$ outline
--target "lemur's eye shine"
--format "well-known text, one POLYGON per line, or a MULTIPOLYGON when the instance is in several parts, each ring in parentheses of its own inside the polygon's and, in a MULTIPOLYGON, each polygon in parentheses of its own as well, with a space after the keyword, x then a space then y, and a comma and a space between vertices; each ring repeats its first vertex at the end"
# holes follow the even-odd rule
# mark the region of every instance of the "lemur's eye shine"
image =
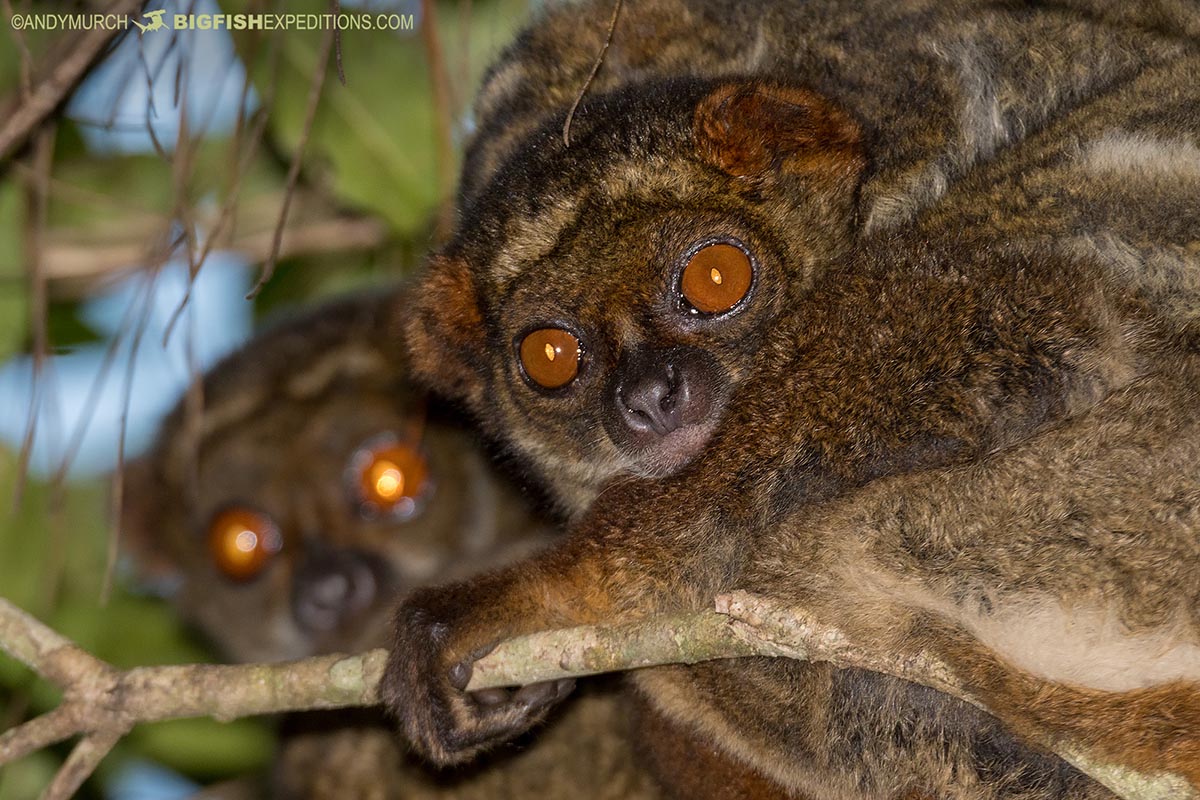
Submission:
POLYGON ((389 439, 365 446, 355 453, 350 466, 349 475, 351 486, 360 505, 359 511, 368 516, 389 515, 405 518, 416 513, 418 503, 429 491, 429 469, 424 457, 413 447, 405 443, 389 439))
POLYGON ((278 528, 267 515, 245 508, 234 507, 217 514, 210 523, 208 537, 210 553, 217 568, 228 578, 239 581, 246 581, 258 576, 282 546, 282 538, 278 528))
POLYGON ((524 337, 519 348, 520 361, 526 377, 545 389, 557 389, 565 386, 574 380, 579 371, 582 349, 579 339, 571 332, 558 328, 542 328, 531 332, 524 337))
POLYGON ((719 314, 729 311, 739 304, 747 294, 753 281, 754 271, 750 257, 739 247, 726 243, 714 243, 702 247, 692 255, 683 270, 680 281, 680 293, 696 312, 708 315, 719 314))

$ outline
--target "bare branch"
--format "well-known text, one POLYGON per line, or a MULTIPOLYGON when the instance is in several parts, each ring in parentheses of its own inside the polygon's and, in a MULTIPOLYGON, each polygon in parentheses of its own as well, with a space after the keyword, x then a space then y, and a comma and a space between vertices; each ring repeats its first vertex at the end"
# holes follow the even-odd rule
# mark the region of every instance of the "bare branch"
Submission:
POLYGON ((271 250, 262 270, 259 280, 246 297, 252 299, 257 296, 273 275, 279 256, 292 198, 296 192, 304 155, 317 113, 330 57, 337 37, 336 27, 330 27, 323 35, 310 85, 304 122, 288 172, 284 197, 273 239, 271 250))
POLYGON ((455 180, 453 158, 452 123, 453 106, 452 89, 438 30, 436 4, 431 0, 421 0, 421 34, 430 76, 435 125, 435 159, 437 168, 440 209, 437 216, 436 235, 439 240, 444 240, 449 236, 453 218, 448 200, 452 196, 455 180))
POLYGON ((10 762, 36 751, 69 738, 77 732, 80 726, 75 709, 69 706, 61 706, 21 725, 11 728, 0 735, 0 763, 10 762))
POLYGON ((0 597, 0 646, 11 656, 54 684, 63 687, 80 680, 83 675, 111 669, 108 665, 81 649, 68 639, 0 597))
POLYGON ((0 648, 66 692, 60 707, 0 735, 0 765, 39 748, 81 734, 116 732, 118 737, 137 723, 208 715, 221 720, 295 710, 376 705, 378 684, 387 655, 382 649, 354 656, 332 655, 278 664, 214 665, 207 664, 134 668, 123 673, 93 656, 9 602, 0 597, 0 648))
POLYGON ((16 26, 12 25, 11 21, 15 13, 10 0, 3 0, 1 4, 5 15, 9 22, 10 35, 19 53, 19 86, 21 102, 27 100, 32 92, 32 76, 33 68, 32 57, 24 31, 16 26))
MULTIPOLYGON (((0 598, 0 646, 68 691, 62 707, 0 736, 0 764, 45 745, 78 734, 94 738, 75 762, 94 765, 113 741, 136 723, 204 715, 226 720, 248 715, 311 709, 375 705, 387 655, 382 649, 353 656, 331 655, 278 664, 139 667, 122 673, 89 655, 8 602, 0 598)), ((469 689, 474 690, 641 667, 755 655, 826 661, 838 666, 867 669, 929 686, 988 710, 957 682, 951 670, 932 658, 898 658, 851 641, 839 630, 822 624, 802 610, 781 607, 766 598, 737 592, 716 598, 716 611, 652 619, 619 628, 583 627, 537 633, 504 642, 475 666, 469 689)), ((1137 773, 1102 762, 1068 741, 1041 741, 1043 745, 1127 800, 1199 800, 1200 795, 1178 775, 1137 773)), ((72 777, 59 777, 65 786, 72 777)))
MULTIPOLYGON (((169 243, 161 241, 148 243, 140 234, 140 226, 132 225, 128 231, 116 236, 101 231, 91 236, 50 231, 45 246, 45 277, 53 283, 76 282, 86 286, 138 264, 153 263, 169 253, 169 243)), ((322 218, 308 218, 289 223, 280 239, 278 258, 289 258, 297 256, 373 249, 384 243, 389 235, 387 226, 376 218, 335 215, 322 218)), ((204 247, 231 250, 243 254, 250 263, 261 263, 268 258, 274 243, 274 231, 257 229, 243 224, 248 229, 238 235, 224 238, 217 244, 212 236, 204 239, 204 247)), ((65 287, 59 286, 56 291, 61 293, 65 287)), ((73 287, 66 287, 68 295, 73 287)))
POLYGON ((514 639, 502 644, 474 666, 468 690, 477 690, 589 675, 633 668, 678 663, 690 664, 713 659, 760 654, 757 646, 730 626, 728 616, 710 611, 693 615, 661 617, 650 621, 618 627, 579 627, 546 632, 514 639))
POLYGON ((83 737, 72 751, 42 796, 43 800, 69 800, 126 732, 121 730, 107 730, 83 737))
POLYGON ((26 178, 25 198, 26 214, 23 236, 25 267, 29 289, 29 321, 32 344, 32 386, 24 436, 19 450, 17 474, 13 492, 13 509, 20 507, 39 423, 38 411, 47 385, 45 370, 48 348, 48 303, 43 258, 43 241, 45 234, 49 195, 48 189, 57 126, 47 126, 37 135, 31 156, 32 166, 26 178))
MULTIPOLYGON (((44 58, 41 71, 45 75, 23 99, 19 94, 0 115, 4 121, 0 128, 0 160, 4 160, 26 141, 33 130, 56 110, 70 92, 84 76, 88 68, 119 31, 96 27, 62 43, 44 58)), ((142 7, 144 0, 116 0, 103 13, 126 17, 136 12, 142 7)))

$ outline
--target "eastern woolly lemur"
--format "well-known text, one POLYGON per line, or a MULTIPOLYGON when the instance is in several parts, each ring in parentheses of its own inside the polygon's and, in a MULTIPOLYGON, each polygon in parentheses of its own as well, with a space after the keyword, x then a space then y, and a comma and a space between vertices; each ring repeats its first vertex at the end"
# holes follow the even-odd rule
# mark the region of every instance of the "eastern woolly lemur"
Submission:
MULTIPOLYGON (((1196 146, 1195 49, 1163 20, 1195 28, 1195 13, 1180 3, 1156 3, 1146 25, 1130 24, 1117 3, 846 2, 626 2, 603 66, 563 143, 566 114, 590 66, 608 9, 598 2, 551 11, 524 34, 492 70, 477 104, 480 128, 464 166, 461 219, 454 239, 432 259, 407 329, 416 373, 469 407, 551 486, 574 518, 570 535, 533 559, 464 582, 414 592, 398 610, 384 698, 415 747, 440 763, 460 762, 535 722, 569 687, 528 687, 507 703, 464 693, 473 662, 498 639, 544 628, 704 607, 727 588, 744 588, 811 609, 850 636, 900 654, 942 661, 1000 717, 881 675, 769 659, 655 670, 636 678, 663 746, 647 741, 676 794, 719 797, 728 787, 698 771, 697 747, 715 745, 740 772, 746 795, 820 798, 1090 798, 1110 795, 1024 738, 1072 738, 1104 758, 1137 769, 1173 772, 1200 789, 1200 379, 1194 315, 1179 312, 1196 280, 1196 205, 1170 184, 1171 217, 1155 221, 1152 192, 1132 193, 1143 245, 1178 253, 1181 266, 1163 281, 1147 280, 1147 249, 1132 248, 1124 271, 1085 245, 1121 227, 1087 215, 1087 199, 1060 204, 1078 184, 1045 190, 1020 211, 1019 224, 988 203, 990 162, 1019 176, 1070 174, 1020 160, 1047 148, 1064 155, 1061 124, 1104 133, 1104 113, 1158 103, 1173 109, 1158 122, 1196 146)), ((1138 129, 1137 114, 1108 118, 1138 129)))
MULTIPOLYGON (((177 586, 175 603, 230 659, 270 661, 337 651, 352 652, 384 644, 387 614, 401 592, 429 582, 465 576, 530 554, 551 540, 551 527, 492 465, 476 436, 446 413, 428 415, 424 396, 410 385, 402 350, 395 339, 406 296, 402 290, 356 296, 328 304, 261 334, 202 378, 203 412, 192 414, 186 397, 166 422, 152 451, 129 469, 125 502, 125 540, 146 574, 177 586)), ((621 703, 611 691, 595 688, 573 704, 528 747, 509 750, 470 770, 436 772, 410 758, 374 713, 347 711, 293 715, 284 722, 283 741, 264 792, 274 797, 472 800, 508 796, 655 797, 652 781, 631 757, 621 703)))
POLYGON ((396 597, 411 586, 473 573, 486 566, 525 555, 550 540, 550 528, 531 514, 528 503, 494 470, 472 432, 448 418, 428 417, 424 396, 409 384, 395 317, 405 301, 403 291, 341 299, 265 332, 203 377, 201 413, 191 414, 186 396, 164 424, 152 452, 132 467, 125 507, 127 538, 145 567, 179 583, 176 603, 229 657, 242 661, 290 659, 323 652, 352 652, 380 644, 385 617, 396 597))

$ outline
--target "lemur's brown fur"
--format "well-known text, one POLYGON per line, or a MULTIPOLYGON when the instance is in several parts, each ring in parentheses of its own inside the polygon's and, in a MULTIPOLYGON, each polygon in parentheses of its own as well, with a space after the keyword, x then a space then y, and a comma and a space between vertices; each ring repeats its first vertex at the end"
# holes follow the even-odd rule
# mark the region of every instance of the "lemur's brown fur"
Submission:
MULTIPOLYGON (((320 653, 358 651, 386 643, 386 614, 401 593, 424 583, 463 577, 530 554, 553 539, 549 525, 508 479, 487 462, 486 448, 462 422, 427 406, 424 396, 410 384, 404 351, 391 336, 395 315, 404 311, 405 292, 398 290, 339 299, 261 333, 202 378, 203 413, 192 415, 185 400, 164 424, 153 451, 133 466, 126 482, 124 539, 145 573, 170 590, 179 609, 230 659, 273 661, 320 653), (363 514, 354 495, 353 461, 362 447, 382 437, 400 437, 419 447, 428 461, 433 489, 412 518, 363 514), (205 538, 212 516, 233 505, 267 513, 279 524, 285 546, 258 576, 236 581, 218 571, 205 538), (370 603, 342 608, 328 587, 359 581, 361 565, 370 569, 370 603), (316 627, 307 621, 304 605, 315 601, 336 618, 316 627)), ((294 715, 285 721, 279 751, 269 778, 256 787, 247 780, 210 790, 209 797, 232 797, 234 790, 273 797, 339 800, 482 800, 510 796, 576 797, 615 800, 658 797, 651 778, 631 750, 622 701, 612 687, 592 686, 523 746, 509 748, 468 769, 437 771, 408 755, 378 713, 344 711, 294 715)))
POLYGON ((943 660, 999 718, 937 693, 869 673, 760 659, 645 671, 634 679, 651 712, 648 731, 680 730, 681 740, 654 753, 666 786, 689 798, 707 764, 710 785, 749 769, 784 796, 813 798, 1101 798, 1109 793, 1025 738, 1068 735, 1119 765, 1174 772, 1200 789, 1200 489, 1195 298, 1198 219, 1189 168, 1169 168, 1198 143, 1196 8, 1170 0, 1145 5, 1143 17, 1107 0, 1052 2, 627 0, 606 58, 563 143, 563 121, 600 45, 610 4, 584 3, 547 11, 492 69, 477 101, 478 131, 466 158, 457 234, 433 259, 406 327, 417 373, 433 387, 464 402, 549 484, 574 521, 568 537, 535 558, 472 580, 413 593, 399 609, 384 696, 408 740, 434 761, 459 762, 529 726, 568 686, 527 687, 506 703, 483 703, 463 692, 472 662, 496 640, 531 630, 705 607, 723 589, 745 588, 814 610, 824 621, 885 650, 943 660), (693 252, 717 241, 744 250, 754 269, 752 288, 727 314, 696 315, 684 297, 679 275, 693 252), (568 330, 583 349, 577 376, 561 389, 542 390, 520 366, 519 346, 530 330, 568 330), (659 438, 631 434, 629 396, 657 369, 665 392, 659 438), (1151 148, 1101 146, 1091 161, 1069 161, 1073 147, 1128 128, 1168 148, 1157 161, 1151 148), (1152 164, 1136 191, 1104 195, 1094 181, 1121 187, 1129 158, 1152 164), (1014 201, 1005 186, 1044 178, 1014 201), (1171 270, 1155 269, 1150 252, 1172 255, 1171 270))

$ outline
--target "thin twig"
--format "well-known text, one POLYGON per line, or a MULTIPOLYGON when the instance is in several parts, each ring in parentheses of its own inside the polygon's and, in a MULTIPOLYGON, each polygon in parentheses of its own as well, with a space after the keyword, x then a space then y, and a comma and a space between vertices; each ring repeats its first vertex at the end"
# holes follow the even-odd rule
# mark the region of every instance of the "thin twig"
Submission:
POLYGON ((9 22, 10 34, 19 55, 19 78, 20 102, 26 102, 32 93, 32 74, 33 70, 32 55, 23 29, 10 23, 15 13, 10 0, 3 0, 3 9, 6 17, 9 22))
POLYGON ((455 180, 453 158, 451 86, 438 30, 437 13, 434 0, 421 0, 421 34, 430 76, 435 125, 435 157, 437 170, 440 207, 437 217, 435 235, 440 242, 449 236, 452 220, 452 209, 448 201, 452 194, 455 180))
MULTIPOLYGON (((136 265, 158 263, 174 249, 172 242, 147 242, 138 220, 129 220, 128 230, 79 235, 51 230, 44 246, 44 274, 58 296, 74 296, 115 275, 149 268, 136 265)), ((375 249, 387 241, 390 234, 386 224, 375 217, 357 217, 342 215, 318 215, 315 210, 310 214, 292 220, 285 229, 279 252, 280 260, 300 255, 333 253, 375 249)), ((273 219, 269 228, 263 229, 255 215, 248 215, 236 222, 243 231, 235 236, 223 235, 215 240, 209 234, 202 237, 199 260, 206 261, 210 250, 219 248, 240 253, 251 263, 261 263, 269 256, 274 236, 273 219)), ((226 235, 234 217, 220 216, 216 223, 226 235)), ((171 320, 176 322, 186 307, 184 303, 184 308, 174 307, 171 320)), ((208 231, 198 217, 199 230, 208 231)))
MULTIPOLYGON (((179 319, 190 301, 194 283, 199 271, 207 261, 208 255, 225 232, 226 226, 232 222, 238 204, 242 177, 249 170, 250 162, 257 151, 257 146, 266 129, 269 116, 265 111, 259 115, 252 137, 254 143, 253 148, 246 153, 244 162, 239 162, 236 179, 214 225, 206 232, 200 254, 197 259, 196 273, 189 272, 189 281, 183 297, 180 301, 164 329, 163 340, 164 347, 168 342, 179 319)), ((264 259, 269 256, 269 251, 264 251, 264 259)))
POLYGON ((24 257, 29 290, 29 315, 30 333, 33 345, 31 391, 24 438, 20 448, 13 495, 13 510, 20 506, 38 425, 38 409, 43 400, 45 389, 43 374, 48 349, 48 302, 42 254, 48 208, 49 182, 56 130, 54 125, 41 130, 36 138, 25 195, 26 217, 24 227, 24 257))
MULTIPOLYGON (((98 27, 81 34, 42 60, 49 74, 32 89, 27 99, 16 98, 6 113, 0 113, 3 123, 0 127, 0 161, 9 157, 29 136, 38 125, 57 109, 67 95, 78 83, 96 58, 119 32, 98 27)), ((145 0, 116 0, 104 13, 126 17, 140 10, 145 0)))
POLYGON ((620 12, 623 6, 623 0, 616 0, 605 39, 590 72, 570 108, 566 116, 563 127, 563 142, 566 147, 570 147, 570 130, 575 113, 584 98, 601 67, 614 35, 620 12))
MULTIPOLYGON (((96 407, 107 383, 109 373, 124 342, 125 334, 133 323, 136 304, 132 302, 125 310, 117 327, 116 332, 109 341, 99 368, 92 381, 83 408, 88 409, 96 407)), ((79 418, 63 453, 63 457, 52 480, 53 485, 62 486, 82 446, 82 442, 90 426, 92 415, 83 413, 79 418)))
MULTIPOLYGON (((138 38, 138 61, 142 68, 146 86, 147 102, 143 112, 143 126, 155 152, 164 162, 171 163, 173 159, 159 138, 154 123, 158 115, 155 101, 154 84, 169 58, 172 50, 176 49, 178 34, 173 32, 169 42, 163 52, 155 68, 151 68, 145 54, 145 39, 138 38)), ((120 104, 113 103, 113 120, 120 104)), ((182 61, 183 57, 179 56, 176 61, 182 61)))
POLYGON ((273 275, 277 262, 291 202, 296 190, 304 155, 315 119, 335 38, 336 30, 331 28, 324 32, 309 90, 305 119, 288 172, 284 197, 274 235, 270 253, 257 283, 246 296, 247 300, 256 298, 273 275))
POLYGON ((180 104, 180 119, 176 147, 176 158, 172 165, 172 181, 174 197, 173 214, 182 228, 182 239, 188 264, 187 287, 183 297, 167 325, 162 340, 163 347, 167 345, 177 320, 190 300, 192 289, 204 261, 204 256, 197 256, 197 240, 195 214, 188 197, 188 181, 193 172, 193 165, 199 142, 192 142, 188 130, 189 126, 186 102, 180 104))
MULTIPOLYGON (((202 268, 213 248, 224 239, 236 234, 237 220, 235 214, 239 207, 243 179, 257 154, 270 119, 269 109, 273 108, 278 82, 282 37, 276 36, 269 37, 267 58, 269 77, 259 100, 260 105, 253 115, 253 125, 247 138, 245 124, 245 110, 249 100, 252 86, 251 76, 260 38, 254 36, 243 59, 246 71, 239 103, 236 129, 231 141, 230 174, 226 196, 215 223, 205 229, 202 248, 197 260, 197 270, 202 268)), ((184 294, 164 329, 163 344, 168 342, 177 323, 190 301, 196 275, 189 272, 189 281, 184 294)), ((251 256, 252 261, 265 261, 269 256, 268 250, 261 257, 251 256)))
POLYGON ((68 706, 60 706, 19 726, 11 728, 0 735, 0 762, 16 760, 36 751, 69 738, 79 730, 79 724, 75 708, 68 706))
POLYGON ((332 0, 331 9, 334 20, 334 57, 337 75, 342 86, 346 86, 346 78, 344 70, 342 47, 341 32, 337 22, 341 14, 340 0, 332 0))
POLYGON ((107 605, 111 592, 119 546, 123 500, 123 481, 125 458, 125 445, 128 427, 128 414, 132 399, 133 379, 142 339, 149 324, 154 302, 154 287, 160 274, 162 265, 158 265, 151 273, 145 285, 141 313, 133 330, 123 383, 121 406, 117 434, 117 459, 111 482, 110 507, 105 565, 99 598, 101 605, 107 605))
POLYGON ((42 796, 42 800, 69 800, 92 773, 103 759, 123 736, 125 731, 114 729, 87 735, 80 740, 67 758, 42 796))
MULTIPOLYGON (((46 557, 42 569, 43 575, 39 611, 48 614, 58 607, 66 580, 68 558, 71 540, 67 515, 67 491, 64 481, 51 484, 46 520, 48 529, 46 557)), ((57 434, 60 422, 57 404, 51 404, 53 409, 52 420, 47 422, 43 429, 55 433, 50 452, 60 452, 57 434)), ((56 387, 53 383, 49 389, 50 396, 55 396, 56 387)), ((53 377, 55 373, 52 369, 49 374, 53 377)))
MULTIPOLYGON (((159 210, 139 203, 136 198, 125 196, 117 197, 88 187, 73 183, 51 175, 49 179, 49 187, 52 200, 57 203, 67 203, 83 206, 89 210, 99 207, 127 213, 133 211, 142 216, 155 217, 165 222, 170 217, 159 210)), ((27 179, 34 174, 32 169, 24 163, 13 162, 11 169, 19 178, 27 179)), ((76 123, 80 120, 72 118, 76 123)))

